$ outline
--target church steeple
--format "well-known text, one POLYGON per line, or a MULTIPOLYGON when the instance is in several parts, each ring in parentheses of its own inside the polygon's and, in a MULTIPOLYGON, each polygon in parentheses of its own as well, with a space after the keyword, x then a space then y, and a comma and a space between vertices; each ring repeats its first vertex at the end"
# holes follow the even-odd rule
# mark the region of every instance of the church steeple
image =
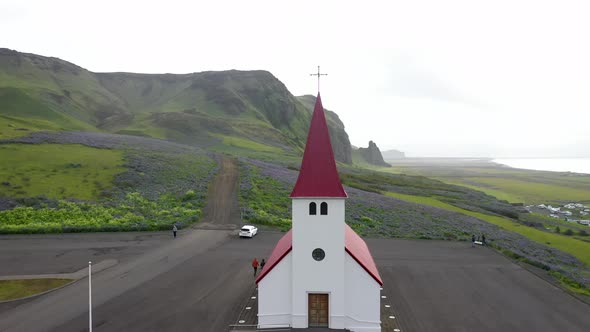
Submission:
POLYGON ((311 327, 323 327, 350 331, 381 332, 380 311, 380 288, 382 284, 377 268, 366 244, 345 222, 346 214, 345 208, 347 194, 340 182, 323 107, 318 93, 311 121, 298 179, 291 194, 292 229, 278 242, 256 282, 258 286, 258 328, 285 327, 299 329, 311 327))
POLYGON ((290 197, 294 198, 309 197, 347 198, 347 194, 341 184, 337 170, 326 121, 320 95, 318 93, 312 117, 306 145, 298 178, 290 197))

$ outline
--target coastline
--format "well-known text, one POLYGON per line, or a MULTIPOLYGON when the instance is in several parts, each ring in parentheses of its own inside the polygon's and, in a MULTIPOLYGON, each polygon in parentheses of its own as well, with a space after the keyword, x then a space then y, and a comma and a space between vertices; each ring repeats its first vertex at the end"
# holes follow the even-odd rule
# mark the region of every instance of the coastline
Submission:
POLYGON ((423 167, 427 166, 432 167, 473 167, 509 169, 545 172, 566 173, 585 175, 590 175, 590 158, 498 158, 482 157, 478 158, 456 157, 410 157, 405 158, 385 160, 386 162, 395 167, 423 167))
POLYGON ((590 158, 498 158, 490 160, 494 164, 505 167, 537 171, 543 171, 565 173, 572 173, 590 175, 590 158))

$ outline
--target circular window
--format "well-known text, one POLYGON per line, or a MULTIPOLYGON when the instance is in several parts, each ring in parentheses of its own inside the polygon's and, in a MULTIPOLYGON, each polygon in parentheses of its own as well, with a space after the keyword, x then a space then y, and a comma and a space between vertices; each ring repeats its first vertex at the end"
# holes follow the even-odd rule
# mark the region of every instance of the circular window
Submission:
POLYGON ((324 259, 325 258, 325 254, 324 250, 320 248, 317 248, 313 250, 312 255, 313 259, 317 261, 320 261, 324 259))

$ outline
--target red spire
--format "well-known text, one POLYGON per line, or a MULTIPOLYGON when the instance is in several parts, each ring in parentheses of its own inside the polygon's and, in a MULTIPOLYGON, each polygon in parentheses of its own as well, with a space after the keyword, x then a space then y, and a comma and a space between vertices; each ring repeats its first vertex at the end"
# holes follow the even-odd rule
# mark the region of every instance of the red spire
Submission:
POLYGON ((299 175, 296 183, 290 197, 347 197, 347 194, 343 188, 339 178, 332 148, 330 140, 329 133, 320 96, 318 93, 309 131, 299 175))

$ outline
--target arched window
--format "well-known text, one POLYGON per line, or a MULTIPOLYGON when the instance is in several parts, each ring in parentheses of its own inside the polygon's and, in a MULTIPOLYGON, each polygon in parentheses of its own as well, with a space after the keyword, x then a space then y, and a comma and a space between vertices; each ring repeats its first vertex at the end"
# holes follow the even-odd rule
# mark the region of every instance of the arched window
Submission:
POLYGON ((320 214, 323 215, 327 215, 328 213, 328 206, 326 202, 322 202, 320 205, 320 214))
POLYGON ((315 202, 311 202, 309 205, 309 214, 312 215, 316 215, 317 213, 317 206, 315 202))

